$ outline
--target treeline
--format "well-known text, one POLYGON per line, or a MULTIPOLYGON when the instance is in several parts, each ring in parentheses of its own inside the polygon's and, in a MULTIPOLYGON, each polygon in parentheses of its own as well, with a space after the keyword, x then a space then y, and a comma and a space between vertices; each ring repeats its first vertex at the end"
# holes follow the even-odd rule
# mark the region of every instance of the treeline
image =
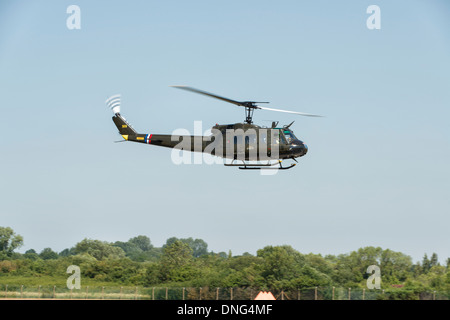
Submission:
POLYGON ((169 238, 162 247, 154 247, 148 237, 141 235, 130 239, 126 242, 117 241, 112 243, 98 240, 84 239, 71 248, 66 249, 58 253, 49 248, 45 249, 38 253, 32 249, 22 254, 14 251, 23 244, 23 239, 9 228, 0 228, 0 282, 11 276, 34 277, 50 276, 55 277, 67 277, 66 270, 69 265, 76 265, 80 267, 82 278, 117 284, 149 287, 157 286, 210 287, 247 287, 271 290, 292 289, 330 286, 360 288, 366 287, 368 277, 367 268, 371 265, 377 265, 381 268, 382 289, 401 289, 405 292, 415 293, 433 290, 450 293, 450 258, 443 266, 439 263, 437 254, 425 255, 422 261, 414 263, 411 258, 403 253, 377 247, 364 247, 348 253, 336 255, 303 254, 288 245, 276 246, 267 246, 257 251, 256 255, 246 254, 235 256, 230 253, 208 251, 208 244, 201 239, 185 238, 187 239, 169 238))

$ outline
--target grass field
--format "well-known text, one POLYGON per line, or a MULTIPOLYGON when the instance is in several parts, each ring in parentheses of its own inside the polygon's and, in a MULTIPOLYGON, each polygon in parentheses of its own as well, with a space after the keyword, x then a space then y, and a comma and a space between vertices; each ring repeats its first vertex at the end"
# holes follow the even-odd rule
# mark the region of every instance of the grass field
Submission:
POLYGON ((0 276, 0 298, 35 298, 84 299, 99 299, 103 298, 114 299, 126 299, 143 298, 142 294, 140 294, 141 288, 133 286, 126 286, 116 283, 100 281, 93 279, 83 279, 81 283, 81 288, 70 290, 67 287, 67 277, 43 276, 28 277, 20 276, 0 276))

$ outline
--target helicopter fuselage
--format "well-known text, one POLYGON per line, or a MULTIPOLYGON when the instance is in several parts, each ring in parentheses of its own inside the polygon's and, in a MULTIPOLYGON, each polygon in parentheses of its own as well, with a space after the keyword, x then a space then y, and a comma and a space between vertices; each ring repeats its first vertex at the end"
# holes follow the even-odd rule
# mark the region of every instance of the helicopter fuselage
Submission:
POLYGON ((217 124, 211 128, 212 135, 206 136, 184 135, 170 134, 145 134, 137 133, 118 112, 113 119, 120 133, 125 140, 152 145, 183 150, 193 152, 201 152, 228 159, 238 160, 253 161, 287 159, 293 159, 303 156, 307 153, 308 149, 306 145, 294 135, 293 131, 287 126, 280 128, 275 127, 271 128, 261 127, 254 124, 240 123, 221 125, 217 124))

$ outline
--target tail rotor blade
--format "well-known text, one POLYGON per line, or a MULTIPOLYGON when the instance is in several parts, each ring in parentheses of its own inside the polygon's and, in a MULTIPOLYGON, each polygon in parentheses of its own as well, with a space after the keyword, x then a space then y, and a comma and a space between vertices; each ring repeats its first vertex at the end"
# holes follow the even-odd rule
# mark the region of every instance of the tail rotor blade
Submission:
POLYGON ((120 104, 121 96, 119 93, 108 98, 105 102, 108 107, 114 112, 114 114, 120 113, 120 104))

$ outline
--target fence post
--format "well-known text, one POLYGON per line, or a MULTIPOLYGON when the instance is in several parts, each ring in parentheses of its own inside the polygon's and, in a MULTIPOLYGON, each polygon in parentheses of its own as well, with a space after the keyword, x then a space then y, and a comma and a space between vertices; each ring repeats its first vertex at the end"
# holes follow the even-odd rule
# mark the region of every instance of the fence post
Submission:
POLYGON ((365 288, 363 288, 362 296, 362 300, 365 300, 365 288))
POLYGON ((219 288, 216 288, 216 300, 219 300, 219 288))
POLYGON ((348 291, 348 300, 351 300, 351 288, 349 288, 348 291))
POLYGON ((199 290, 199 300, 202 300, 201 296, 202 292, 202 287, 200 287, 199 290))
POLYGON ((89 286, 86 286, 85 300, 86 299, 88 299, 88 290, 89 286))
POLYGON ((433 300, 436 300, 436 291, 433 291, 433 300))
POLYGON ((54 286, 53 289, 53 299, 57 298, 56 297, 56 286, 54 286))
POLYGON ((139 287, 136 287, 135 292, 135 300, 137 300, 138 288, 139 287))
POLYGON ((185 287, 183 287, 182 294, 182 300, 185 300, 185 287))
POLYGON ((166 296, 165 297, 167 301, 168 299, 168 287, 166 287, 166 296))
POLYGON ((231 288, 230 293, 230 300, 233 300, 233 288, 231 288))
POLYGON ((319 288, 315 287, 315 300, 318 300, 317 289, 319 288))
POLYGON ((298 291, 297 294, 298 292, 297 299, 298 300, 300 300, 301 296, 300 298, 300 289, 296 290, 298 291))
POLYGON ((333 285, 332 290, 332 300, 334 300, 335 296, 335 288, 333 285))
POLYGON ((40 294, 41 286, 40 284, 38 287, 38 298, 41 298, 41 292, 40 294))
POLYGON ((154 289, 156 288, 152 287, 152 300, 154 300, 154 289))

